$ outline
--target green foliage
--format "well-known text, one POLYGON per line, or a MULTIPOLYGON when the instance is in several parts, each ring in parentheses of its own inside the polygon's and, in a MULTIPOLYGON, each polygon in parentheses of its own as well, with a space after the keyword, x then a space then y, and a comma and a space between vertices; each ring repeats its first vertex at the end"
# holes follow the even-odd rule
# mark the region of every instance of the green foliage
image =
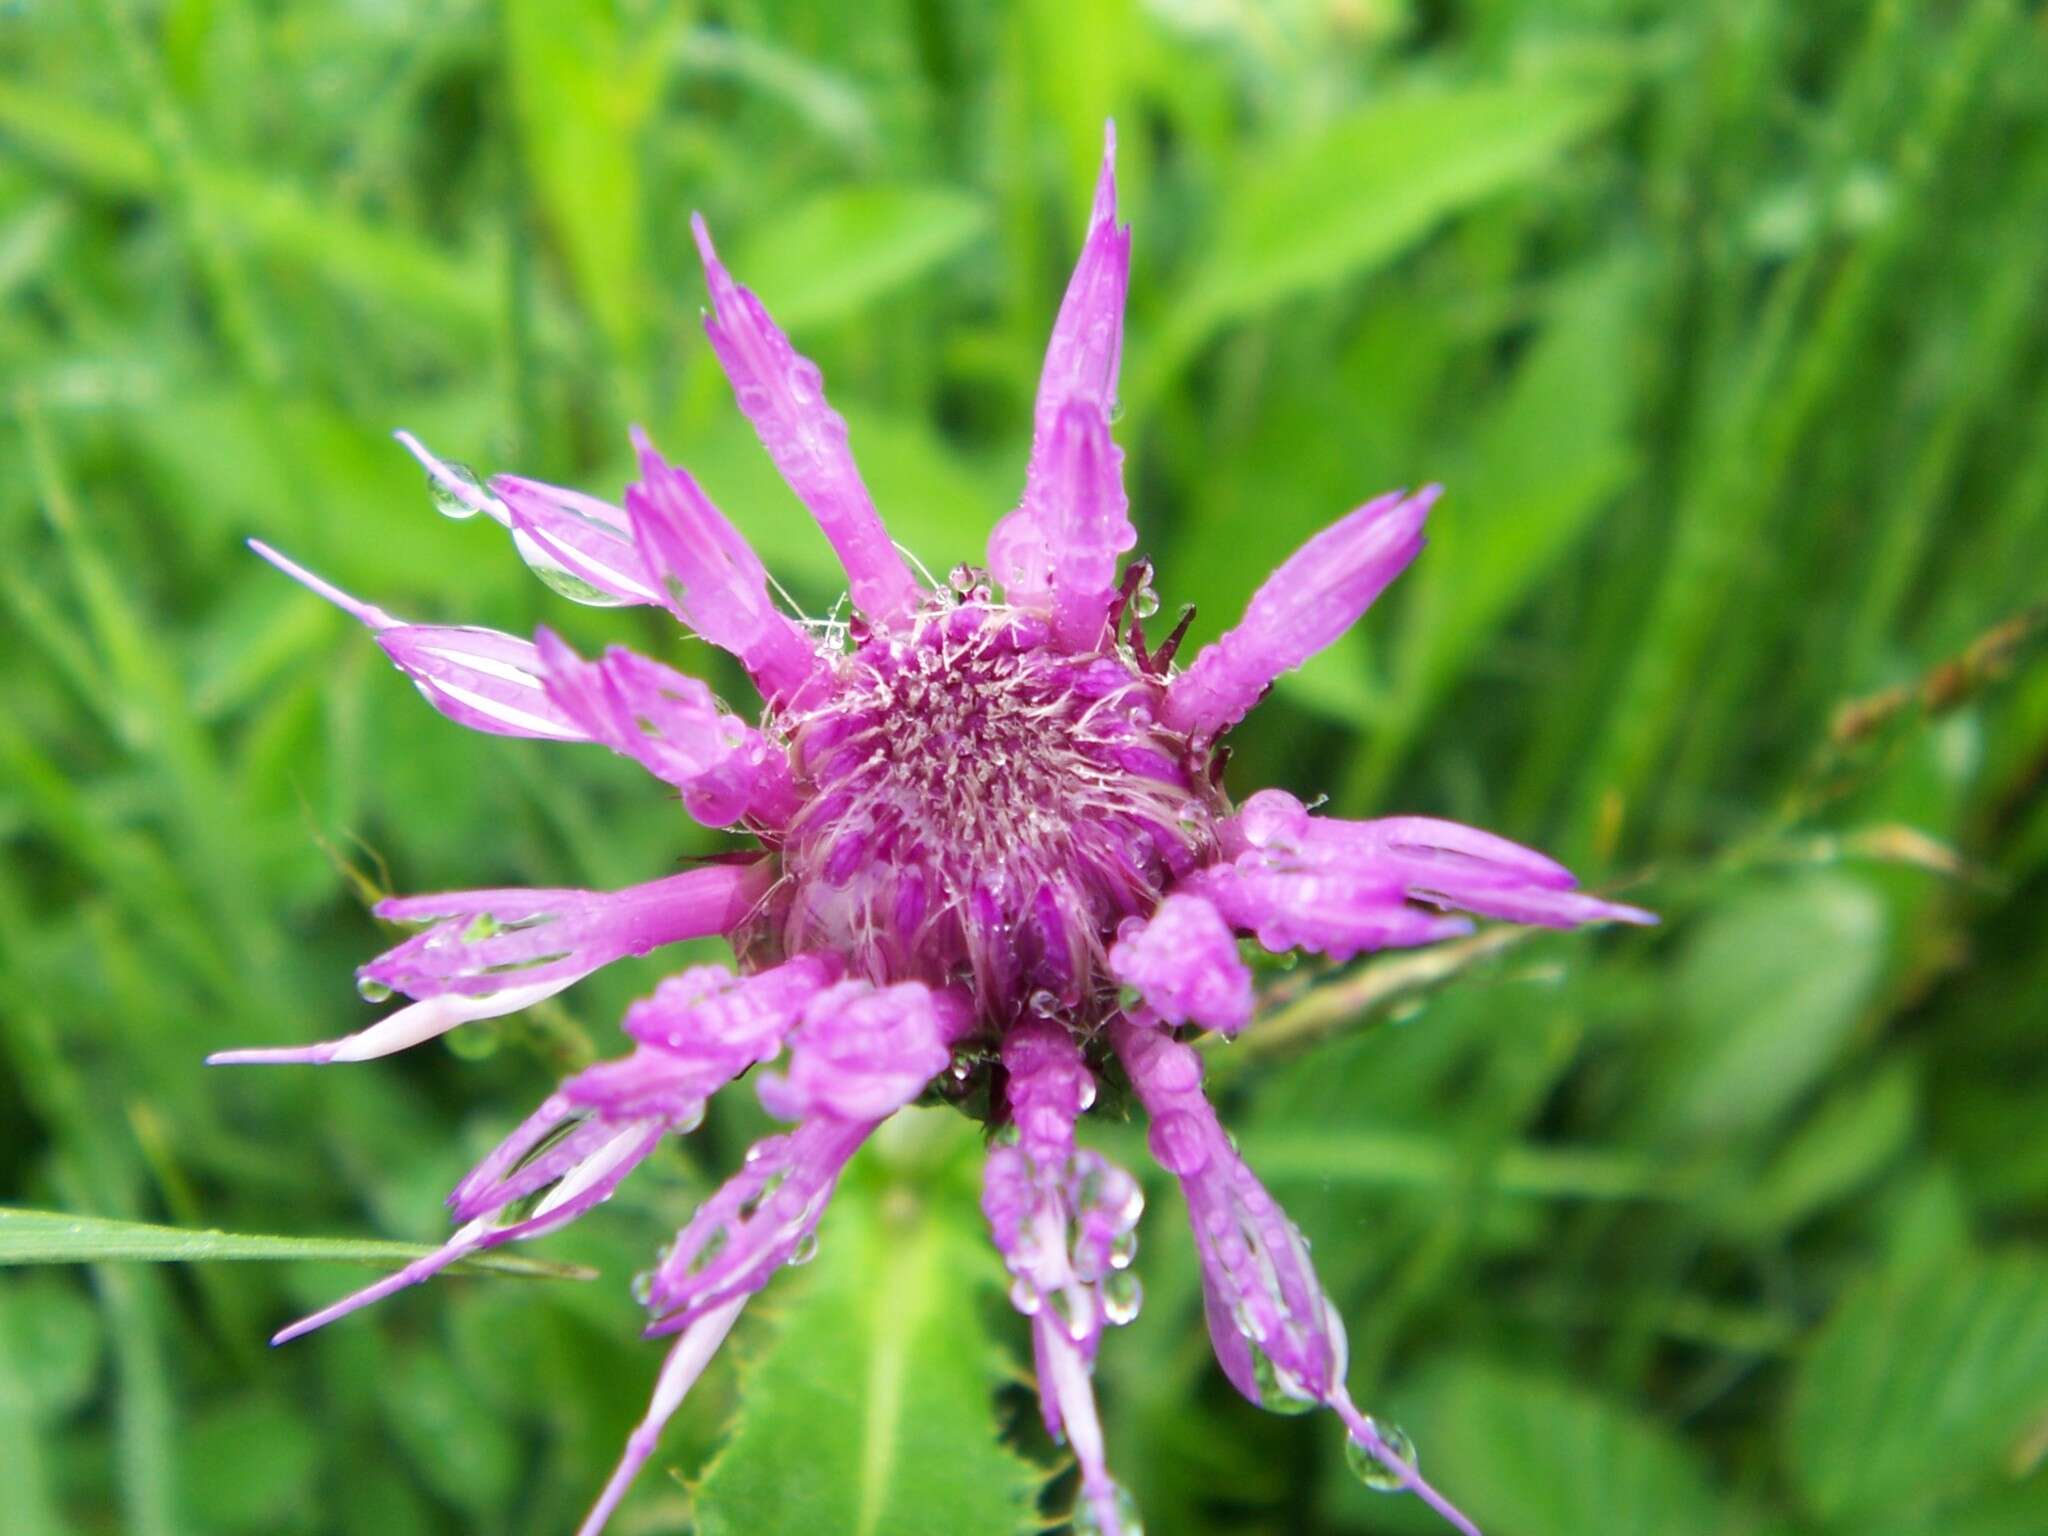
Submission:
POLYGON ((827 1529, 855 1536, 938 1536, 961 1530, 1001 1533, 1024 1529, 1034 1470, 995 1442, 995 1361, 978 1316, 993 1266, 970 1242, 959 1215, 935 1210, 912 1188, 886 1189, 845 1199, 824 1224, 815 1271, 790 1289, 787 1317, 761 1357, 741 1370, 739 1427, 695 1488, 698 1529, 706 1536, 778 1536, 827 1529))
MULTIPOLYGON (((691 209, 821 364, 892 533, 934 573, 970 558, 1018 492, 1038 363, 1113 114, 1135 255, 1120 442, 1166 617, 1195 602, 1194 644, 1228 625, 1266 569, 1335 516, 1388 486, 1445 483, 1426 555, 1354 634, 1279 687, 1242 736, 1230 783, 1473 821, 1550 850, 1665 916, 1650 935, 1496 934, 1347 971, 1272 970, 1268 1019, 1209 1060, 1228 1119, 1304 1231, 1351 1336, 1353 1394, 1412 1429, 1426 1469, 1498 1536, 2038 1536, 2048 1441, 2048 1001, 2048 306, 2048 33, 2013 0, 1239 5, 446 0, 415 6, 236 0, 88 0, 0 8, 0 1177, 0 1524, 9 1534, 543 1536, 574 1528, 658 1369, 627 1285, 761 1125, 744 1091, 571 1232, 473 1266, 602 1285, 449 1277, 275 1353, 274 1328, 442 1237, 440 1195, 573 1064, 620 1050, 614 1020, 683 956, 628 962, 538 1009, 392 1061, 314 1072, 205 1070, 211 1049, 333 1036, 362 1022, 349 970, 380 944, 373 894, 500 883, 625 885, 723 845, 606 753, 471 736, 429 715, 355 628, 247 557, 256 534, 405 616, 636 644, 744 696, 735 672, 656 613, 568 609, 536 586, 495 528, 435 518, 395 426, 473 464, 618 493, 633 419, 697 473, 811 613, 839 595, 832 553, 755 446, 701 340, 691 209)), ((990 1281, 965 1123, 923 1115, 849 1171, 814 1266, 778 1280, 677 1415, 618 1532, 1007 1532, 1064 1516, 1071 1482, 1020 1386, 1026 1334, 990 1281)), ((1159 1531, 1420 1534, 1427 1516, 1350 1479, 1333 1424, 1259 1414, 1213 1368, 1178 1197, 1155 1179, 1143 1235, 1144 1315, 1104 1343, 1099 1374, 1112 1464, 1159 1531)), ((1142 1168, 1140 1129, 1107 1124, 1099 1144, 1142 1168)))

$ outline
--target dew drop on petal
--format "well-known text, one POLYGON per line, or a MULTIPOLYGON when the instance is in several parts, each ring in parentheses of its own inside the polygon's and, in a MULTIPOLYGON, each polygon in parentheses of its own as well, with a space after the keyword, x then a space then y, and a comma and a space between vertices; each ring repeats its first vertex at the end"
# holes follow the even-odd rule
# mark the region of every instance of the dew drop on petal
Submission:
POLYGON ((799 1267, 808 1263, 816 1257, 819 1247, 817 1233, 813 1230, 805 1233, 798 1239, 786 1262, 790 1267, 799 1267))
POLYGON ((1143 1529, 1135 1499, 1122 1485, 1111 1484, 1098 1498, 1093 1498, 1084 1490, 1078 1497, 1072 1520, 1073 1536, 1143 1536, 1143 1529), (1100 1506, 1101 1502, 1109 1503, 1110 1513, 1106 1516, 1100 1506))
POLYGON ((462 494, 455 488, 431 473, 427 477, 431 503, 436 511, 453 520, 466 520, 475 516, 481 509, 481 502, 488 497, 477 474, 468 466, 458 461, 444 460, 440 463, 444 474, 473 495, 473 499, 462 494))
POLYGON ((1140 587, 1132 599, 1132 610, 1137 617, 1142 619, 1151 617, 1157 613, 1160 607, 1160 599, 1157 592, 1147 583, 1140 587))
POLYGON ((1042 1309, 1042 1297, 1037 1288, 1025 1279, 1019 1278, 1012 1285, 1009 1293, 1012 1306, 1021 1314, 1027 1317, 1035 1316, 1042 1309))
POLYGON ((630 1293, 635 1302, 643 1306, 650 1305, 655 1277, 653 1270, 643 1270, 634 1275, 630 1283, 630 1293))
POLYGON ((511 536, 517 553, 538 579, 555 594, 582 605, 594 607, 617 607, 627 605, 630 600, 598 587, 566 567, 547 550, 523 531, 515 529, 511 536))
POLYGON ((358 976, 356 986, 359 995, 366 1003, 379 1004, 389 1000, 393 995, 393 989, 388 985, 368 976, 358 976))
POLYGON ((1284 1415, 1297 1415, 1309 1412, 1319 1406, 1315 1400, 1295 1388, 1292 1378, 1277 1365, 1269 1354, 1255 1343, 1250 1346, 1253 1378, 1258 1392, 1259 1405, 1268 1411, 1284 1415))
MULTIPOLYGON (((1345 1446, 1346 1463, 1363 1484, 1376 1491, 1387 1492, 1401 1491, 1405 1486, 1401 1471, 1357 1439, 1347 1435, 1345 1446)), ((1368 1417, 1365 1422, 1377 1433, 1388 1449, 1412 1472, 1419 1466, 1415 1447, 1410 1437, 1399 1426, 1368 1417)))
POLYGON ((1101 1283, 1102 1310, 1106 1321, 1113 1326, 1120 1326, 1130 1323, 1138 1314, 1142 1301, 1142 1287, 1136 1274, 1126 1267, 1112 1271, 1101 1283))

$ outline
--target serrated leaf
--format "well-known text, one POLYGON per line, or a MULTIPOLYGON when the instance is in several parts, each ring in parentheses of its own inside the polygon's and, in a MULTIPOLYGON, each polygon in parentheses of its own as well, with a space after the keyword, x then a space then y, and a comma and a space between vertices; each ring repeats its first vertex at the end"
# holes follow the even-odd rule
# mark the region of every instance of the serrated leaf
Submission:
POLYGON ((2048 1417, 2048 1255, 2031 1251, 1868 1280, 1851 1290, 1820 1330, 1797 1380, 1788 1416, 1786 1440, 1791 1471, 1805 1505, 1823 1519, 1920 1511, 1967 1491, 1990 1492, 2015 1475, 2011 1461, 2022 1440, 2048 1417))
POLYGON ((825 1530, 850 1536, 997 1536, 1025 1525, 1036 1473, 996 1440, 994 1350, 980 1327, 975 1294, 987 1263, 965 1236, 927 1206, 912 1204, 899 1191, 848 1189, 828 1217, 811 1282, 788 1300, 788 1322, 763 1356, 744 1373, 738 1427, 696 1488, 699 1536, 808 1536, 825 1530))
POLYGON ((828 190, 800 204, 753 235, 741 247, 735 273, 760 294, 782 327, 792 329, 859 312, 876 298, 916 278, 958 254, 988 229, 988 211, 980 200, 945 186, 875 185, 828 190))
MULTIPOLYGON (((431 1247, 394 1241, 292 1237, 180 1228, 62 1212, 0 1207, 0 1267, 39 1264, 124 1262, 319 1261, 388 1265, 400 1264, 436 1251, 431 1247)), ((485 1254, 450 1267, 450 1273, 462 1270, 535 1278, 592 1279, 595 1272, 580 1267, 503 1254, 485 1254)))

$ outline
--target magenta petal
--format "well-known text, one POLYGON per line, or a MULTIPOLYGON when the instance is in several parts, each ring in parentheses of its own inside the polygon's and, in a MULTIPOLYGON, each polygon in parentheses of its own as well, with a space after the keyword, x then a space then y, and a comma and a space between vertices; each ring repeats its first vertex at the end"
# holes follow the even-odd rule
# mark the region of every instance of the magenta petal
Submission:
POLYGON ((1172 728, 1207 737, 1228 729, 1244 716, 1277 676, 1296 667, 1342 635, 1422 548, 1421 528, 1440 491, 1432 485, 1410 498, 1395 492, 1367 504, 1313 538, 1273 572, 1253 596, 1239 625, 1202 650, 1169 687, 1162 716, 1172 728))
POLYGON ((1193 1022, 1231 1035, 1249 1022, 1254 1004, 1251 973, 1238 952, 1237 939, 1215 907, 1197 895, 1178 893, 1167 896, 1149 920, 1130 921, 1109 954, 1109 971, 1120 983, 1137 989, 1146 1005, 1163 1021, 1175 1025, 1193 1022))
POLYGON ((1344 1333, 1315 1275, 1302 1236, 1239 1157, 1202 1092, 1200 1057, 1160 1029, 1118 1019, 1111 1024, 1111 1040, 1152 1123, 1149 1139, 1156 1158, 1182 1185, 1202 1266, 1207 1309, 1220 1360, 1241 1392, 1262 1405, 1269 1393, 1304 1404, 1324 1404, 1341 1385, 1347 1356, 1344 1333), (1232 1331, 1246 1340, 1243 1350, 1227 1342, 1232 1331))
POLYGON ((620 647, 610 647, 598 662, 586 662, 549 630, 535 635, 544 683, 549 699, 590 738, 642 764, 649 772, 680 789, 689 812, 706 826, 726 826, 747 815, 766 825, 780 825, 796 807, 797 798, 785 753, 721 706, 706 684, 620 647))
POLYGON ((1114 416, 1130 255, 1130 231, 1116 224, 1115 137, 1113 123, 1106 125, 1104 155, 1086 240, 1061 304, 1044 361, 1035 406, 1031 457, 1022 504, 998 523, 989 540, 988 563, 1011 603, 1041 610, 1049 604, 1058 538, 1053 445, 1059 413, 1071 400, 1090 404, 1105 422, 1114 416))
POLYGON ((483 996, 506 988, 577 979, 618 959, 684 940, 728 932, 748 915, 773 876, 764 862, 709 865, 616 892, 530 889, 489 890, 389 899, 378 904, 377 915, 394 922, 429 922, 429 927, 359 968, 359 977, 370 983, 424 999, 448 992, 483 996))
POLYGON ((865 981, 847 980, 810 998, 790 1039, 790 1061, 784 1073, 762 1076, 758 1091, 764 1108, 781 1119, 821 1115, 845 1121, 879 1121, 913 1100, 950 1063, 949 1037, 937 998, 924 984, 912 982, 880 989, 865 981))
POLYGON ((1102 642, 1105 622, 1115 592, 1117 559, 1136 544, 1136 532, 1127 515, 1127 500, 1121 482, 1121 455, 1111 437, 1108 422, 1096 405, 1073 399, 1059 411, 1052 436, 1039 507, 1052 536, 1053 626, 1057 641, 1069 651, 1092 651, 1102 642))
POLYGON ((849 451, 845 421, 825 402, 821 371, 797 352, 752 292, 736 283, 719 261, 701 215, 693 214, 691 222, 714 305, 704 327, 740 405, 780 472, 826 534, 846 571, 854 604, 877 623, 909 614, 919 603, 919 590, 905 562, 892 544, 849 451))
POLYGON ((621 509, 581 493, 518 477, 497 476, 491 486, 508 509, 511 527, 529 564, 547 563, 619 603, 654 604, 661 601, 634 541, 629 520, 621 509))
POLYGON ((665 606, 694 631, 738 657, 766 697, 792 698, 817 671, 820 661, 804 631, 775 607, 769 596, 765 568, 742 536, 716 508, 688 472, 663 460, 644 436, 636 433, 642 478, 626 492, 626 510, 645 569, 665 606))

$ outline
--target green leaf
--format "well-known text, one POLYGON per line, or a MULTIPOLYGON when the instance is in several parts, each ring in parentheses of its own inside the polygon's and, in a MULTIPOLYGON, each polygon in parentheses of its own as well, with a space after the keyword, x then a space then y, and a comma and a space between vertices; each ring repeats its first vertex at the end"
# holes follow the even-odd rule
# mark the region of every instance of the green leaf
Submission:
POLYGON ((860 312, 875 299, 915 279, 959 254, 987 231, 989 214, 982 201, 945 186, 874 185, 831 190, 809 198, 744 243, 733 271, 760 294, 780 325, 792 329, 860 312))
MULTIPOLYGON (((391 1241, 314 1238, 229 1233, 210 1229, 187 1229, 63 1212, 0 1207, 0 1267, 54 1263, 271 1261, 298 1260, 360 1263, 381 1266, 400 1264, 436 1251, 432 1247, 391 1241)), ((581 1267, 492 1253, 459 1262, 450 1271, 488 1272, 532 1278, 592 1279, 596 1273, 581 1267)))
POLYGON ((1722 1501, 1692 1452, 1664 1427, 1617 1402, 1562 1380, 1475 1362, 1444 1367, 1419 1386, 1409 1423, 1422 1467, 1433 1483, 1486 1529, 1512 1536, 1710 1536, 1722 1527, 1722 1501))
POLYGON ((1533 178, 1553 165, 1567 146, 1603 121, 1618 104, 1614 93, 1558 82, 1538 81, 1407 92, 1364 106, 1299 143, 1249 156, 1238 185, 1225 197, 1212 257, 1189 284, 1164 333, 1152 343, 1133 400, 1149 401, 1218 326, 1298 294, 1346 281, 1393 261, 1453 214, 1533 178))
POLYGON ((1671 986, 1679 1027, 1650 1103, 1660 1134, 1682 1139, 1743 1135, 1773 1122, 1825 1074, 1857 1021, 1880 975, 1886 940, 1885 908, 1867 883, 1829 872, 1767 885, 1734 896, 1703 922, 1680 957, 1671 986))
POLYGON ((75 1278, 50 1274, 12 1282, 0 1300, 0 1355, 10 1361, 6 1373, 12 1386, 26 1394, 22 1404, 40 1420, 55 1420, 77 1408, 91 1393, 101 1365, 104 1337, 98 1312, 79 1289, 75 1278))
POLYGON ((1869 1180, 1901 1153, 1916 1124, 1919 1086, 1913 1063, 1898 1059, 1872 1075, 1834 1091, 1780 1151, 1754 1186, 1745 1188, 1732 1215, 1744 1229, 1767 1233, 1791 1226, 1837 1202, 1869 1180))
POLYGON ((204 1410, 184 1425, 180 1463, 186 1469, 191 1502, 205 1529, 273 1532, 288 1526, 295 1511, 303 1507, 318 1469, 322 1441, 304 1419, 291 1413, 289 1403, 252 1395, 204 1410))
POLYGON ((510 92, 530 174, 551 231, 563 252, 577 293, 612 347, 628 362, 638 359, 651 306, 644 256, 644 220, 638 139, 651 97, 651 51, 630 50, 621 32, 618 7, 606 0, 513 0, 504 7, 510 92))
POLYGON ((1788 1414, 1786 1441, 1790 1470, 1806 1507, 1826 1520, 1917 1512, 1966 1491, 1990 1491, 2010 1477, 2016 1450, 2048 1413, 2048 1253, 2026 1252, 1867 1280, 1851 1290, 1824 1324, 1798 1377, 1788 1414))
MULTIPOLYGON (((1529 598, 1623 480, 1632 462, 1626 434, 1638 387, 1628 360, 1643 303, 1644 262, 1631 250, 1573 279, 1497 408, 1480 422, 1468 447, 1468 464, 1446 475, 1449 494, 1429 522, 1430 551, 1408 580, 1410 606, 1402 636, 1400 727, 1411 734, 1439 697, 1463 674, 1504 620, 1529 598)), ((1382 740, 1382 751, 1406 744, 1382 740)))
POLYGON ((966 1236, 901 1190, 842 1193, 825 1225, 813 1283, 788 1301, 788 1322, 762 1358, 744 1373, 738 1428, 696 1488, 699 1536, 805 1536, 825 1530, 850 1536, 952 1536, 963 1531, 998 1536, 1026 1525, 1035 1472, 998 1444, 993 1408, 995 1354, 978 1321, 977 1297, 988 1263, 966 1236))

